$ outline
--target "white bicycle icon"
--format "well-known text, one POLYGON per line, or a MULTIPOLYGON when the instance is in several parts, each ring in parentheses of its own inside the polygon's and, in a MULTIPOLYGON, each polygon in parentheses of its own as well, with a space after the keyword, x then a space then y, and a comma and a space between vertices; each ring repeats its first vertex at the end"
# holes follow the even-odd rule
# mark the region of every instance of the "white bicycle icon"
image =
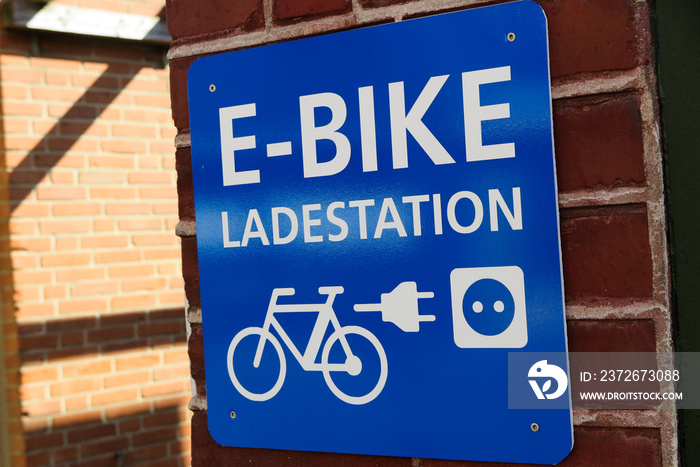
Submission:
POLYGON ((386 382, 388 370, 386 354, 379 340, 367 329, 357 326, 341 326, 332 306, 336 296, 344 291, 343 286, 319 287, 319 294, 328 296, 325 303, 307 304, 277 304, 279 296, 290 296, 295 294, 294 288, 279 288, 273 289, 263 327, 249 327, 242 330, 235 336, 229 346, 227 357, 227 364, 229 376, 236 389, 245 397, 254 401, 266 401, 276 395, 283 385, 287 370, 285 354, 279 340, 270 330, 275 330, 289 350, 305 371, 321 371, 328 386, 335 396, 346 403, 358 405, 365 404, 376 398, 381 392, 386 382), (248 336, 259 336, 252 366, 257 369, 260 365, 266 342, 270 342, 276 351, 279 362, 279 374, 273 386, 268 390, 252 392, 244 387, 234 369, 234 358, 241 342, 248 336), (298 349, 275 316, 279 313, 301 313, 304 312, 319 312, 303 355, 298 349), (379 363, 378 381, 363 395, 350 395, 342 391, 332 376, 348 375, 353 377, 358 376, 363 372, 363 362, 360 357, 378 359, 379 363), (351 335, 365 339, 371 346, 364 345, 364 348, 373 348, 376 355, 368 355, 365 351, 361 357, 353 353, 347 338, 351 335), (338 341, 341 347, 333 352, 342 351, 343 358, 338 364, 329 361, 332 348, 338 341), (323 340, 330 324, 333 330, 324 345, 323 340), (322 348, 320 364, 316 361, 322 348))

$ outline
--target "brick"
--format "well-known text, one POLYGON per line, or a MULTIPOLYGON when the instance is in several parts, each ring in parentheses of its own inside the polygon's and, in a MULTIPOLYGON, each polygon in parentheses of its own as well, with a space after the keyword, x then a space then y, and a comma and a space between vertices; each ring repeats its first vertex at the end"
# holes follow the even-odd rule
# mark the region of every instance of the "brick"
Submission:
POLYGON ((84 333, 80 332, 72 332, 68 333, 64 333, 60 335, 61 346, 64 347, 80 345, 83 345, 85 341, 84 333))
POLYGON ((179 239, 173 234, 143 234, 133 235, 132 240, 133 244, 137 246, 156 246, 175 245, 179 239))
POLYGON ((50 334, 50 335, 25 336, 20 339, 20 350, 23 351, 37 349, 53 348, 57 346, 58 340, 57 335, 50 334))
POLYGON ((139 277, 148 276, 152 275, 154 270, 153 265, 149 264, 143 264, 139 265, 113 266, 109 268, 109 274, 110 278, 118 278, 139 277))
POLYGON ((650 320, 577 320, 569 322, 567 327, 569 352, 656 352, 656 335, 654 322, 650 320))
POLYGON ((122 286, 122 290, 125 292, 129 292, 149 290, 152 291, 159 290, 165 288, 167 281, 165 278, 153 278, 149 279, 140 279, 125 281, 123 281, 122 286))
POLYGON ((139 190, 140 197, 143 199, 177 199, 177 191, 175 187, 165 186, 160 187, 140 187, 139 190))
POLYGON ((41 265, 44 267, 71 266, 88 265, 91 260, 91 254, 87 253, 75 253, 46 254, 41 257, 41 265))
POLYGON ((90 424, 101 421, 102 415, 101 411, 92 410, 90 411, 57 416, 53 417, 53 428, 58 429, 79 426, 79 425, 90 424))
POLYGON ((138 392, 136 388, 125 388, 116 390, 95 392, 91 396, 91 401, 93 406, 99 406, 112 404, 122 402, 136 400, 138 397, 138 392))
POLYGON ((63 171, 59 169, 54 169, 50 175, 51 182, 55 184, 75 184, 75 177, 73 173, 67 171, 63 171))
MULTIPOLYGON (((189 115, 187 97, 187 74, 190 66, 193 62, 195 58, 184 58, 175 60, 170 62, 170 84, 172 99, 172 117, 175 125, 178 130, 189 129, 189 115)), ((196 3, 192 0, 187 0, 193 7, 196 3)), ((168 2, 169 10, 171 5, 176 5, 176 2, 168 2)), ((169 27, 172 35, 173 27, 169 22, 169 27)), ((252 0, 247 1, 252 2, 252 0)))
POLYGON ((55 462, 65 462, 74 461, 77 457, 77 450, 78 452, 77 446, 71 446, 65 448, 57 449, 53 451, 53 457, 55 462))
POLYGON ((64 349, 56 350, 47 352, 47 359, 50 361, 57 360, 80 359, 87 357, 92 357, 98 353, 98 348, 95 346, 85 346, 76 348, 64 349))
POLYGON ((139 368, 154 367, 160 364, 162 358, 157 354, 146 354, 134 356, 117 358, 115 363, 117 371, 132 370, 139 368))
MULTIPOLYGON (((42 116, 43 112, 43 106, 40 104, 20 102, 15 102, 3 100, 1 104, 2 114, 5 115, 36 117, 42 116)), ((3 77, 5 74, 5 70, 3 70, 3 77)))
POLYGON ((49 465, 51 461, 50 460, 50 452, 46 451, 42 452, 32 453, 27 453, 26 458, 26 467, 36 467, 40 466, 49 465))
POLYGON ((115 220, 111 218, 103 219, 94 219, 93 224, 93 230, 96 232, 112 232, 116 230, 116 225, 115 220))
POLYGON ((129 438, 121 436, 123 437, 116 437, 91 443, 81 444, 80 448, 81 456, 84 457, 89 457, 104 453, 105 452, 113 452, 128 448, 129 443, 129 438))
POLYGON ((21 378, 22 384, 29 384, 39 382, 47 382, 58 379, 58 367, 54 366, 30 366, 32 367, 24 366, 21 369, 21 378))
POLYGON ((118 221, 118 226, 120 230, 125 231, 155 230, 160 230, 162 227, 162 221, 156 218, 134 218, 132 219, 122 219, 118 221))
POLYGON ((14 237, 10 239, 10 245, 13 250, 30 251, 35 252, 46 251, 51 248, 51 240, 48 238, 20 238, 14 237))
POLYGON ((112 297, 110 302, 112 309, 116 310, 140 308, 150 307, 156 304, 155 298, 153 294, 140 294, 138 295, 125 295, 112 297))
POLYGON ((96 249, 107 248, 126 247, 128 244, 128 238, 124 235, 99 235, 101 236, 86 237, 81 240, 81 246, 85 249, 96 249))
POLYGON ((164 444, 154 445, 148 446, 142 449, 130 450, 126 458, 126 463, 133 463, 152 460, 153 459, 164 457, 168 454, 168 447, 164 444))
POLYGON ((150 385, 146 385, 142 387, 142 397, 156 397, 165 395, 170 394, 174 394, 182 392, 186 390, 186 386, 185 381, 175 381, 171 382, 168 382, 150 385))
POLYGON ((67 434, 67 439, 68 443, 83 443, 87 441, 101 438, 114 436, 116 433, 116 429, 115 425, 110 423, 111 424, 103 424, 95 426, 71 430, 67 434))
POLYGON ((74 236, 64 236, 56 238, 56 243, 55 248, 57 251, 66 250, 75 250, 79 249, 79 239, 74 236))
POLYGON ((139 419, 133 419, 129 420, 119 421, 120 433, 126 433, 133 432, 141 429, 141 423, 139 419))
POLYGON ((88 191, 83 187, 66 187, 44 186, 39 186, 36 191, 37 193, 37 199, 42 200, 62 200, 85 199, 88 191))
POLYGON ((143 141, 117 139, 113 140, 106 140, 102 141, 101 146, 102 150, 106 152, 136 154, 146 152, 146 146, 143 141))
MULTIPOLYGON (((150 413, 151 409, 151 402, 139 402, 131 401, 114 407, 106 408, 106 414, 109 419, 126 418, 124 417, 135 416, 150 413)), ((140 420, 137 420, 137 427, 140 428, 140 420)))
POLYGON ((631 206, 590 209, 579 209, 563 210, 561 223, 565 289, 567 300, 587 300, 599 298, 644 298, 652 296, 652 280, 653 276, 646 210, 642 206, 631 206))
MULTIPOLYGON (((118 124, 115 124, 112 129, 113 135, 116 137, 147 138, 154 138, 157 136, 156 127, 151 125, 118 124)), ((163 106, 168 108, 169 106, 163 106)))
POLYGON ((87 362, 83 362, 74 364, 65 364, 62 368, 62 373, 64 377, 70 377, 105 374, 110 372, 112 368, 112 362, 109 360, 98 360, 94 359, 87 362))
MULTIPOLYGON (((114 171, 96 171, 94 172, 81 172, 79 175, 79 181, 83 184, 123 184, 126 180, 125 174, 114 171)), ((118 160, 126 159, 117 157, 118 160)), ((103 158, 107 160, 107 157, 103 158)))
POLYGON ((642 26, 635 23, 635 3, 624 0, 544 0, 539 2, 546 14, 548 21, 550 52, 551 74, 553 78, 580 73, 630 69, 649 61, 649 52, 643 52, 642 46, 652 49, 650 44, 639 45, 639 50, 636 45, 637 40, 642 26))
POLYGON ((129 183, 136 184, 164 184, 169 185, 173 183, 173 178, 172 173, 164 172, 133 172, 128 175, 128 179, 129 183))
POLYGON ((296 18, 304 17, 305 18, 323 15, 343 13, 349 10, 351 6, 349 1, 345 0, 278 0, 275 4, 275 15, 278 20, 290 20, 296 18))
POLYGON ((95 263, 98 264, 113 263, 136 262, 141 261, 141 252, 134 250, 112 250, 114 251, 99 252, 95 253, 95 263))
POLYGON ((92 317, 82 317, 78 318, 64 319, 59 320, 51 321, 46 324, 47 330, 52 332, 55 331, 61 331, 75 329, 80 329, 91 328, 95 327, 96 323, 96 318, 92 317))
POLYGON ((142 312, 138 312, 134 313, 123 313, 104 315, 100 317, 100 326, 110 326, 123 324, 128 323, 138 323, 146 321, 146 314, 142 312))
POLYGON ((171 379, 185 379, 189 377, 190 373, 189 366, 185 365, 174 365, 176 366, 165 367, 156 369, 154 373, 154 377, 155 381, 159 381, 171 379))
POLYGON ((556 102, 554 107, 555 147, 557 162, 558 186, 561 191, 567 191, 598 187, 635 186, 643 184, 645 180, 642 138, 642 122, 637 100, 634 96, 626 95, 604 100, 578 99, 556 102))
POLYGON ((120 373, 116 375, 104 378, 104 385, 105 389, 109 389, 122 386, 138 385, 150 381, 150 371, 139 371, 141 372, 124 373, 120 373))
POLYGON ((134 337, 135 331, 133 326, 124 326, 122 327, 113 327, 95 330, 88 332, 88 342, 94 343, 97 342, 105 342, 117 340, 126 340, 134 337))
POLYGON ((39 229, 42 234, 52 234, 75 233, 84 233, 90 231, 90 223, 86 220, 77 220, 72 222, 58 221, 39 221, 39 229))
POLYGON ((168 22, 168 29, 174 39, 189 36, 193 36, 225 30, 232 30, 246 32, 261 29, 264 25, 263 9, 262 0, 242 0, 232 4, 224 0, 213 0, 209 3, 207 8, 202 8, 196 0, 174 0, 166 3, 168 22))
MULTIPOLYGON (((43 448, 48 448, 62 445, 64 442, 64 433, 60 432, 51 432, 47 433, 30 434, 25 438, 26 450, 29 452, 43 448)), ((16 465, 22 465, 21 463, 16 465)))
POLYGON ((168 427, 154 430, 141 432, 132 436, 132 442, 134 446, 141 446, 149 444, 153 444, 165 441, 170 441, 177 438, 177 433, 174 427, 168 427))
POLYGON ((108 282, 83 282, 71 287, 71 296, 76 297, 95 295, 113 294, 118 292, 119 288, 117 282, 110 281, 108 282))
POLYGON ((60 400, 48 400, 50 401, 32 402, 25 401, 22 405, 23 412, 26 412, 27 416, 32 417, 38 417, 58 414, 61 410, 61 405, 60 400))
POLYGON ((102 213, 102 206, 97 203, 71 203, 65 204, 56 204, 51 207, 52 214, 56 216, 94 216, 102 213))
POLYGON ((74 379, 62 382, 51 384, 51 396, 64 396, 78 393, 94 391, 99 388, 99 381, 90 377, 89 379, 74 379))
POLYGON ((184 332, 184 320, 179 321, 165 322, 141 324, 138 327, 138 334, 143 337, 161 334, 171 335, 184 332))
POLYGON ((86 280, 98 280, 106 278, 106 269, 99 267, 91 267, 87 268, 76 268, 68 270, 56 271, 56 277, 59 282, 70 282, 86 280))
POLYGON ((151 213, 149 205, 144 203, 133 203, 125 202, 123 203, 107 203, 105 208, 107 215, 147 215, 151 213))
POLYGON ((136 189, 131 187, 91 187, 90 190, 90 194, 93 199, 108 199, 112 200, 117 199, 132 199, 136 198, 136 189))
POLYGON ((133 156, 115 156, 96 155, 90 156, 89 161, 90 167, 99 168, 125 168, 130 169, 135 167, 135 160, 133 156))
POLYGON ((65 313, 92 312, 106 311, 107 307, 107 300, 104 298, 93 298, 89 299, 83 299, 79 300, 63 301, 59 303, 59 313, 65 313))

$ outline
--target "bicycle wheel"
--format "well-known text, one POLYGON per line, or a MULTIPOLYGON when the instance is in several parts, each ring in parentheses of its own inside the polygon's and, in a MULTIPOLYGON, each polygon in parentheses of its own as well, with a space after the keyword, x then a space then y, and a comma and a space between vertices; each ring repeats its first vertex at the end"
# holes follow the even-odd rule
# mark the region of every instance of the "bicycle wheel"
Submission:
MULTIPOLYGON (((227 353, 227 365, 229 376, 234 386, 242 395, 250 400, 257 401, 264 401, 273 397, 282 388, 286 373, 286 361, 282 346, 274 335, 264 332, 262 328, 250 327, 242 330, 232 340, 227 353), (248 370, 253 371, 257 371, 261 368, 255 368, 253 362, 258 344, 260 339, 264 339, 271 344, 276 351, 279 362, 279 373, 275 382, 269 390, 257 388, 250 390, 246 389, 240 381, 241 369, 239 366, 239 377, 234 370, 234 357, 237 356, 236 349, 242 347, 238 345, 247 337, 256 335, 260 337, 254 341, 247 342, 245 346, 250 351, 242 354, 243 362, 248 366, 248 370)), ((263 358, 259 366, 268 367, 267 363, 272 363, 265 358, 270 352, 265 353, 265 347, 263 350, 263 358)), ((270 370, 267 372, 272 372, 275 370, 270 370)), ((248 380, 252 379, 249 375, 248 380)), ((272 380, 275 379, 273 374, 272 380)))
POLYGON ((335 331, 328 339, 323 347, 322 358, 323 376, 329 388, 338 398, 347 403, 355 405, 365 404, 373 400, 381 393, 387 380, 388 366, 385 352, 380 342, 370 331, 358 326, 345 326, 335 331), (346 359, 340 364, 333 364, 329 362, 332 351, 346 359), (340 339, 345 339, 352 350, 352 355, 347 355, 343 349, 340 339), (338 386, 342 384, 345 389, 341 390, 338 386))

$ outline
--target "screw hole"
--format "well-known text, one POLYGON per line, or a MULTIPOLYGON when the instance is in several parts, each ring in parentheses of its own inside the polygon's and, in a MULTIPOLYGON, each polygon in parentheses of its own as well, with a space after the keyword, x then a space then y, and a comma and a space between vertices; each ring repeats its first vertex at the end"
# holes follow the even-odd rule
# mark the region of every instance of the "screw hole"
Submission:
POLYGON ((534 432, 538 432, 540 428, 538 424, 536 423, 532 423, 531 426, 531 430, 534 432))
POLYGON ((507 34, 507 39, 509 42, 513 42, 515 39, 515 34, 511 32, 507 34))
POLYGON ((231 411, 230 413, 230 417, 231 419, 235 419, 236 418, 236 414, 235 411, 231 411))
POLYGON ((210 92, 214 92, 216 90, 216 86, 213 84, 212 83, 209 87, 210 92))

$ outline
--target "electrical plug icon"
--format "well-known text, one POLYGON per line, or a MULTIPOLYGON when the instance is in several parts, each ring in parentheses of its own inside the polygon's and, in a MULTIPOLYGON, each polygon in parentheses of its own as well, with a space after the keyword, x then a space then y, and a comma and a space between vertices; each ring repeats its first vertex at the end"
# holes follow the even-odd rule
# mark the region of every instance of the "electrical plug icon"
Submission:
POLYGON ((355 304, 354 310, 360 312, 381 312, 383 321, 386 322, 392 322, 405 332, 419 332, 420 322, 428 322, 435 321, 436 317, 433 315, 420 315, 418 308, 418 298, 430 298, 434 297, 434 292, 418 292, 416 282, 402 282, 391 292, 381 294, 381 300, 379 304, 355 304))

